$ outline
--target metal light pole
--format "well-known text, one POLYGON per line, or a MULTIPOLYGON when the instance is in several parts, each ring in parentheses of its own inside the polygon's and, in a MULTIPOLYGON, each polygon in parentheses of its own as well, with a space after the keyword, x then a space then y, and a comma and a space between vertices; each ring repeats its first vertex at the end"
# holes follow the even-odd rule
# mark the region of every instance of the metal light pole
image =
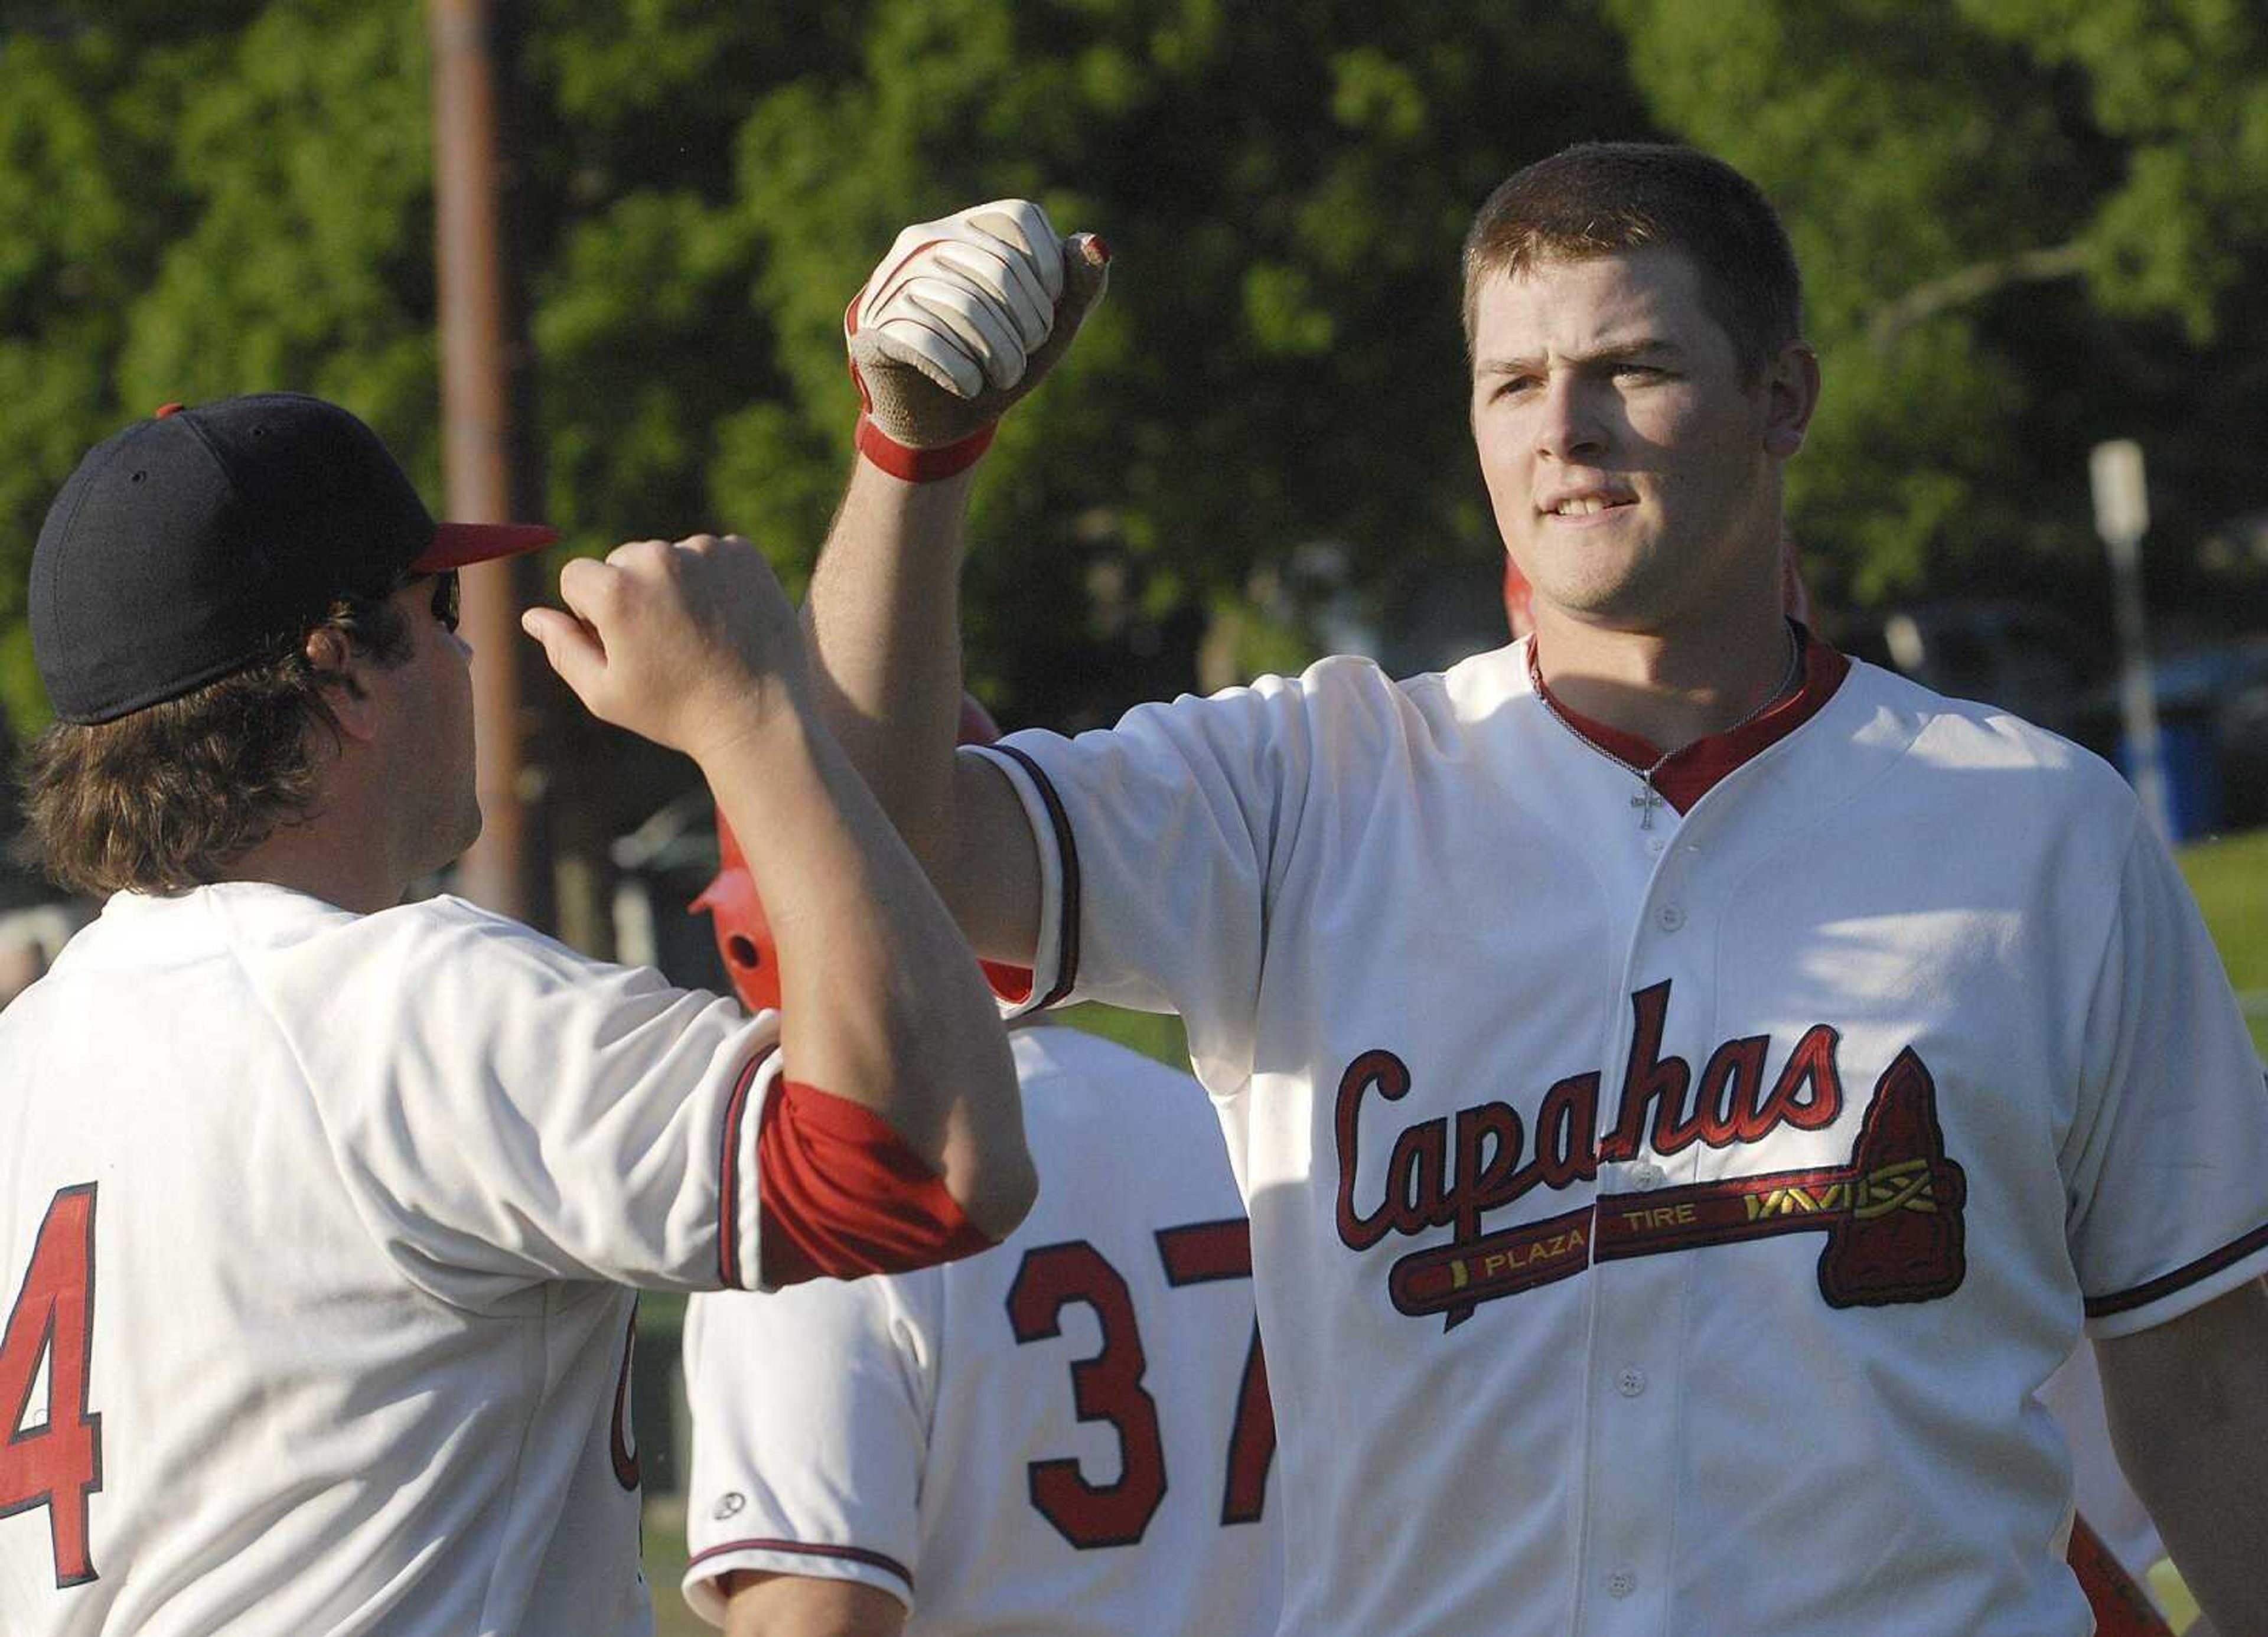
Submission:
MULTIPOLYGON (((436 219, 446 499, 449 515, 468 522, 531 521, 534 496, 514 480, 511 340, 518 334, 512 290, 499 221, 503 177, 493 6, 486 0, 431 0, 435 146, 436 219)), ((541 822, 541 778, 526 767, 526 641, 518 626, 528 560, 518 558, 474 566, 462 576, 463 630, 473 648, 479 796, 483 834, 459 864, 459 891, 490 908, 541 926, 550 923, 550 875, 541 822)))
POLYGON ((2161 839, 2171 839, 2170 805, 2148 650, 2145 604, 2140 576, 2140 547, 2149 524, 2143 453, 2139 444, 2127 439, 2098 444, 2090 453, 2090 475, 2096 527, 2104 542, 2113 574, 2117 628, 2121 658, 2121 695, 2124 735, 2132 779, 2146 815, 2161 839))

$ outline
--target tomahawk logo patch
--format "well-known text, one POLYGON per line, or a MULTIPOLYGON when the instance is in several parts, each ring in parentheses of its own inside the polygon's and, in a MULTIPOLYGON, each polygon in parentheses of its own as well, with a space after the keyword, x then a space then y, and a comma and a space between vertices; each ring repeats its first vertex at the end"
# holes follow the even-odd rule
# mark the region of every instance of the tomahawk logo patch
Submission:
POLYGON ((1964 1278, 1964 1170, 1947 1155, 1930 1072, 1910 1046, 1877 1079, 1846 1164, 1765 1173, 1646 1193, 1601 1194, 1588 1206, 1487 1233, 1481 1219, 1540 1186, 1555 1190, 1595 1178, 1601 1162, 1635 1158, 1644 1137, 1664 1156, 1698 1142, 1715 1149, 1755 1144, 1781 1128, 1824 1129, 1844 1109, 1834 1029, 1820 1024, 1804 1032, 1767 1086, 1768 1038, 1746 1036, 1719 1046, 1695 1083, 1688 1063, 1660 1052, 1671 986, 1666 982, 1632 995, 1636 1034, 1612 1133, 1594 1148, 1599 1075, 1573 1075, 1552 1086, 1537 1109, 1532 1151, 1516 1110, 1495 1101, 1407 1127, 1393 1141, 1383 1200, 1365 1213, 1354 1197, 1366 1103, 1401 1101, 1411 1088, 1409 1068, 1390 1052, 1365 1052, 1341 1075, 1336 1101, 1339 1236, 1351 1249, 1366 1250, 1393 1233, 1417 1237, 1449 1227, 1450 1239, 1401 1257, 1388 1272, 1388 1294, 1398 1310, 1413 1317, 1443 1316, 1446 1328, 1469 1318, 1476 1304, 1574 1275, 1594 1263, 1798 1232, 1824 1236, 1816 1274, 1823 1300, 1837 1309, 1930 1301, 1952 1294, 1964 1278))

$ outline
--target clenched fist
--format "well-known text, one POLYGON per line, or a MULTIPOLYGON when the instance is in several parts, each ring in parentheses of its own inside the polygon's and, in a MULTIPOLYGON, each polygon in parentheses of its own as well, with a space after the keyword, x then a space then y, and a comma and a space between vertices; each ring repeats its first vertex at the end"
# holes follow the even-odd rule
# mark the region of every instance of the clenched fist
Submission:
POLYGON ((560 595, 570 612, 537 608, 522 614, 523 628, 543 645, 548 660, 595 716, 696 758, 799 704, 805 691, 805 656, 795 615, 761 553, 740 537, 697 535, 673 543, 652 539, 619 546, 604 560, 572 560, 560 572, 560 595))
POLYGON ((1011 199, 983 205, 903 231, 845 314, 846 346, 865 407, 858 446, 875 464, 909 481, 938 478, 966 467, 983 451, 999 415, 1036 385, 1070 343, 1107 283, 1108 250, 1094 235, 1061 238, 1036 204, 1011 199))

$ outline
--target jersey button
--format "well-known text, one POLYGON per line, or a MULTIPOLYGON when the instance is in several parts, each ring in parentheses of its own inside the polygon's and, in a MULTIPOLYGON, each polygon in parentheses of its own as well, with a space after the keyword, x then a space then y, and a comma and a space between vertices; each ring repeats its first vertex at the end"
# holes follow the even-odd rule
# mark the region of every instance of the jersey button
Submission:
POLYGON ((1631 1595, 1637 1588, 1637 1575, 1632 1571, 1624 1569, 1616 1571, 1608 1577, 1607 1587, 1610 1596, 1617 1599, 1625 1598, 1631 1595))
POLYGON ((1665 1178, 1665 1173, 1660 1167, 1649 1161, 1640 1163, 1631 1167, 1627 1175, 1628 1181, 1638 1191, 1649 1191, 1659 1186, 1665 1178))
POLYGON ((1675 932, 1685 923, 1685 913, 1676 904, 1665 905, 1658 913, 1658 923, 1666 931, 1675 932))
POLYGON ((1634 1367, 1623 1369, 1616 1378, 1616 1390, 1626 1398, 1636 1398, 1646 1390, 1647 1377, 1643 1370, 1634 1367))
POLYGON ((1650 856, 1660 857, 1666 850, 1668 844, 1665 839, 1658 835, 1648 838, 1646 841, 1646 850, 1650 856))

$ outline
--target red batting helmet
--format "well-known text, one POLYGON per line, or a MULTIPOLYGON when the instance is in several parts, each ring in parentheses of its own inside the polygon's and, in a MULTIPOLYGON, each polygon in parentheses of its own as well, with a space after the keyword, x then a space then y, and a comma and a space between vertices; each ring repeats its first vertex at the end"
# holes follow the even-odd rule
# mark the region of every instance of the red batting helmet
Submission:
MULTIPOLYGON (((734 990, 750 1011, 778 1008, 782 1000, 774 942, 752 876, 738 841, 719 809, 717 817, 720 871, 688 907, 688 913, 710 913, 718 947, 734 990)), ((957 731, 958 745, 987 745, 1000 738, 997 725, 974 697, 963 696, 957 731)))

